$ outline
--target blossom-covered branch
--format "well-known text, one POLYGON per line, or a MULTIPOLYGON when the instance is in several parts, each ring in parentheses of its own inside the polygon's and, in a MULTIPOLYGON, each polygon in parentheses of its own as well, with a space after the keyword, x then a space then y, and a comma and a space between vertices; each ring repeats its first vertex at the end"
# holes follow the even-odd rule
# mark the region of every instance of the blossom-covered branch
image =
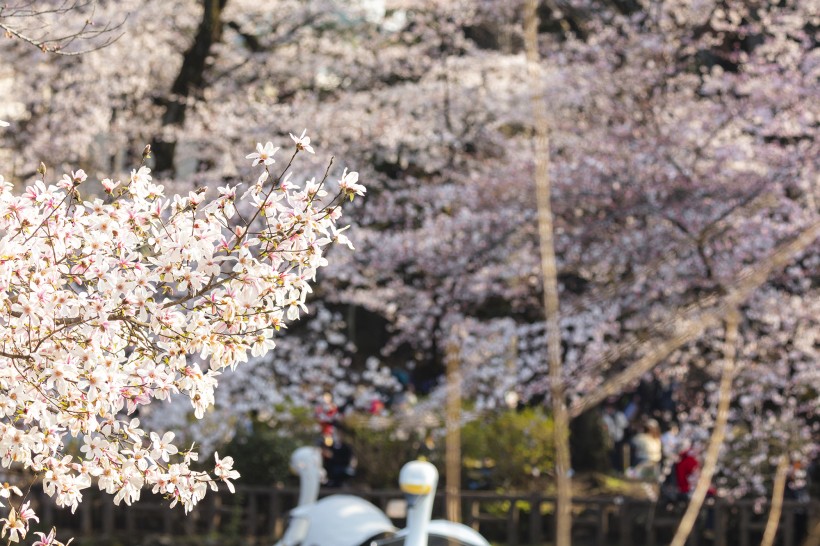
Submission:
MULTIPOLYGON (((198 418, 214 403, 214 392, 221 372, 275 348, 273 333, 308 310, 305 302, 318 268, 326 266, 325 249, 335 241, 353 246, 337 226, 343 201, 365 193, 365 187, 350 182, 357 174, 344 171, 335 196, 325 190, 325 179, 294 183, 290 166, 298 152, 312 150, 303 132, 288 166, 274 175, 275 151, 270 142, 248 157, 263 167, 260 176, 247 187, 224 185, 212 199, 206 188, 168 197, 145 165, 132 171, 128 180, 92 182, 81 169, 51 184, 44 175, 17 196, 11 183, 0 177, 0 456, 3 468, 22 467, 41 476, 45 490, 60 505, 77 509, 83 490, 94 483, 114 497, 114 502, 134 502, 147 487, 190 510, 217 481, 229 482, 237 477, 230 457, 216 458, 215 476, 190 468, 198 454, 173 446, 174 433, 148 434, 133 415, 142 406, 180 396, 188 398, 198 418), (65 453, 68 441, 81 442, 81 457, 65 453), (239 211, 253 210, 245 220, 239 211)), ((23 537, 34 514, 27 506, 11 506, 2 535, 14 541, 23 537)))

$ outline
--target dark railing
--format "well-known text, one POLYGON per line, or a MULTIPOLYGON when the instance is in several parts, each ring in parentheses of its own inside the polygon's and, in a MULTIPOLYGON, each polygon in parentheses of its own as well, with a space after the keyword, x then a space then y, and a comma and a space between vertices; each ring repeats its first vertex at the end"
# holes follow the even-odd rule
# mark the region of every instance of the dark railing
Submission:
MULTIPOLYGON (((169 501, 146 492, 141 501, 130 507, 113 505, 111 496, 95 490, 86 490, 85 498, 75 513, 57 508, 41 490, 33 490, 29 497, 42 518, 38 527, 47 529, 56 524, 60 537, 74 536, 78 543, 131 545, 160 544, 234 544, 269 546, 282 535, 287 522, 287 513, 295 504, 299 493, 295 487, 244 487, 231 494, 227 491, 211 492, 187 517, 180 506, 169 509, 169 501)), ((668 543, 685 509, 684 503, 661 503, 617 497, 613 498, 573 498, 573 544, 587 546, 654 546, 668 543)), ((550 543, 553 534, 555 498, 536 494, 506 494, 466 491, 461 494, 464 523, 478 530, 491 541, 512 546, 550 543)), ((768 518, 768 506, 750 501, 729 502, 716 499, 703 509, 688 542, 689 546, 750 546, 759 543, 768 518)), ((820 502, 801 503, 785 501, 775 544, 782 546, 800 546, 808 532, 820 523, 820 502)), ((384 510, 394 501, 404 498, 400 491, 344 491, 363 497, 384 510)), ((434 517, 443 517, 444 495, 439 493, 434 506, 434 517)), ((393 522, 401 528, 405 522, 398 516, 393 522)), ((322 495, 333 494, 339 490, 323 490, 322 495)))

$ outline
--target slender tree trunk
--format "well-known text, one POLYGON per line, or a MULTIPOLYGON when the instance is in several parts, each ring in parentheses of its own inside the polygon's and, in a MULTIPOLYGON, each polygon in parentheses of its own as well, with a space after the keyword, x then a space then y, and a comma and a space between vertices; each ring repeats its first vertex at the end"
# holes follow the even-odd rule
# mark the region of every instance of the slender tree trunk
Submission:
MULTIPOLYGON (((181 128, 185 122, 188 98, 193 90, 204 87, 206 62, 213 45, 222 39, 222 13, 228 0, 203 0, 203 13, 198 30, 192 45, 184 54, 182 66, 172 86, 170 96, 167 100, 162 120, 162 128, 181 128)), ((172 136, 168 137, 159 135, 153 139, 152 145, 155 161, 154 169, 159 172, 173 173, 177 140, 172 136)))
POLYGON ((771 503, 769 515, 763 537, 761 541, 761 546, 773 546, 782 512, 785 488, 790 459, 787 451, 780 457, 775 476, 771 503))
POLYGON ((549 132, 543 87, 540 75, 540 57, 538 49, 538 20, 536 0, 528 0, 525 9, 525 39, 528 71, 531 83, 533 112, 535 125, 535 178, 543 287, 543 295, 546 320, 548 359, 556 457, 555 469, 557 494, 555 545, 560 546, 571 546, 571 518, 572 486, 570 472, 569 430, 569 416, 566 403, 561 354, 557 269, 555 256, 553 218, 550 199, 551 185, 549 174, 550 153, 549 146, 549 132))
MULTIPOLYGON (((456 339, 451 340, 447 347, 446 362, 446 378, 447 382, 446 401, 446 434, 445 457, 446 475, 445 492, 446 516, 448 520, 461 523, 461 500, 460 496, 461 484, 461 437, 460 433, 461 421, 461 375, 460 366, 461 354, 459 341, 463 339, 463 335, 456 335, 456 339)), ((462 333, 457 330, 456 334, 462 333)))
POLYGON ((702 469, 688 506, 672 540, 669 546, 685 546, 686 541, 690 534, 707 495, 717 464, 720 449, 723 443, 732 393, 732 382, 735 374, 736 362, 736 347, 738 334, 739 316, 737 310, 731 309, 726 318, 724 361, 722 370, 716 419, 704 460, 702 469))

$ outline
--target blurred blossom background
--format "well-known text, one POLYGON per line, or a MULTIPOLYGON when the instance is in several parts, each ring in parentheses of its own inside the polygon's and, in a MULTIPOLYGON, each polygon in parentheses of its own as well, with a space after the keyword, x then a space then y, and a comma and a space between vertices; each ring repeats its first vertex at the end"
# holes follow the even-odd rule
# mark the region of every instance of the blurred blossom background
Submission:
POLYGON ((139 164, 145 144, 153 145, 151 167, 168 194, 256 180, 245 156, 268 141, 287 150, 305 128, 316 153, 300 164, 294 183, 321 177, 330 162, 336 180, 345 168, 358 171, 368 195, 345 216, 355 251, 333 248, 308 304, 309 315, 278 334, 276 350, 223 376, 215 408, 201 420, 192 419, 190 404, 153 405, 139 416, 156 429, 174 430, 206 451, 232 449, 241 471, 243 445, 283 446, 262 480, 284 479, 287 450, 320 434, 316 407, 332 403, 364 462, 358 479, 380 486, 396 482, 367 451, 390 443, 403 456, 443 457, 447 358, 456 359, 465 450, 471 461, 512 459, 487 442, 472 419, 498 419, 496 431, 525 430, 504 440, 516 459, 494 483, 517 489, 551 478, 550 387, 535 186, 537 131, 549 134, 548 160, 558 292, 562 384, 570 411, 572 464, 574 471, 624 471, 629 462, 612 460, 602 417, 606 402, 631 413, 629 429, 638 434, 646 418, 704 450, 714 420, 724 356, 724 306, 729 302, 741 312, 727 433, 714 484, 728 497, 768 496, 780 456, 802 462, 793 487, 801 488, 817 455, 820 432, 818 189, 820 96, 817 3, 812 1, 555 0, 538 3, 538 62, 525 58, 525 9, 521 0, 101 0, 15 18, 14 1, 0 11, 7 38, 0 41, 0 118, 10 124, 0 134, 0 174, 20 188, 34 180, 41 160, 55 177, 81 167, 94 179, 122 177, 139 164), (533 100, 547 110, 545 128, 535 123, 533 100))

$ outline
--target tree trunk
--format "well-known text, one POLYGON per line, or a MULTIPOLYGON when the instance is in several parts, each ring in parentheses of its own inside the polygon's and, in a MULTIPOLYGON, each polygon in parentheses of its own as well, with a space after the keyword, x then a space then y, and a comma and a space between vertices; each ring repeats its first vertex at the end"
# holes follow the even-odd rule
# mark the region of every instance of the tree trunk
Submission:
POLYGON ((555 546, 571 546, 571 518, 572 486, 570 472, 569 431, 569 417, 565 397, 561 351, 557 270, 554 245, 553 217, 550 200, 551 184, 549 173, 550 154, 549 145, 549 131, 539 63, 537 0, 528 0, 525 13, 525 42, 528 70, 531 81, 533 114, 535 123, 535 178, 543 287, 543 295, 546 320, 548 359, 556 457, 555 471, 557 491, 555 546))
POLYGON ((446 438, 445 455, 446 477, 445 490, 446 518, 450 521, 461 523, 461 434, 461 371, 460 342, 464 337, 457 329, 455 338, 448 343, 446 358, 446 379, 447 383, 446 400, 446 438))
POLYGON ((769 515, 763 537, 760 546, 773 546, 782 512, 785 488, 790 459, 787 451, 780 457, 775 476, 769 515))
MULTIPOLYGON (((203 0, 203 16, 193 43, 184 55, 182 65, 170 91, 170 96, 165 103, 165 111, 162 118, 162 129, 181 128, 184 124, 187 106, 187 99, 194 90, 204 87, 206 62, 213 45, 222 39, 222 16, 227 0, 203 0)), ((157 135, 151 144, 155 160, 154 171, 173 174, 177 139, 173 136, 157 135)))
POLYGON ((732 382, 734 377, 739 318, 738 312, 732 308, 726 318, 724 361, 722 370, 716 419, 704 460, 702 469, 687 509, 669 546, 684 546, 699 514, 707 494, 716 468, 720 449, 723 443, 732 395, 732 382))

